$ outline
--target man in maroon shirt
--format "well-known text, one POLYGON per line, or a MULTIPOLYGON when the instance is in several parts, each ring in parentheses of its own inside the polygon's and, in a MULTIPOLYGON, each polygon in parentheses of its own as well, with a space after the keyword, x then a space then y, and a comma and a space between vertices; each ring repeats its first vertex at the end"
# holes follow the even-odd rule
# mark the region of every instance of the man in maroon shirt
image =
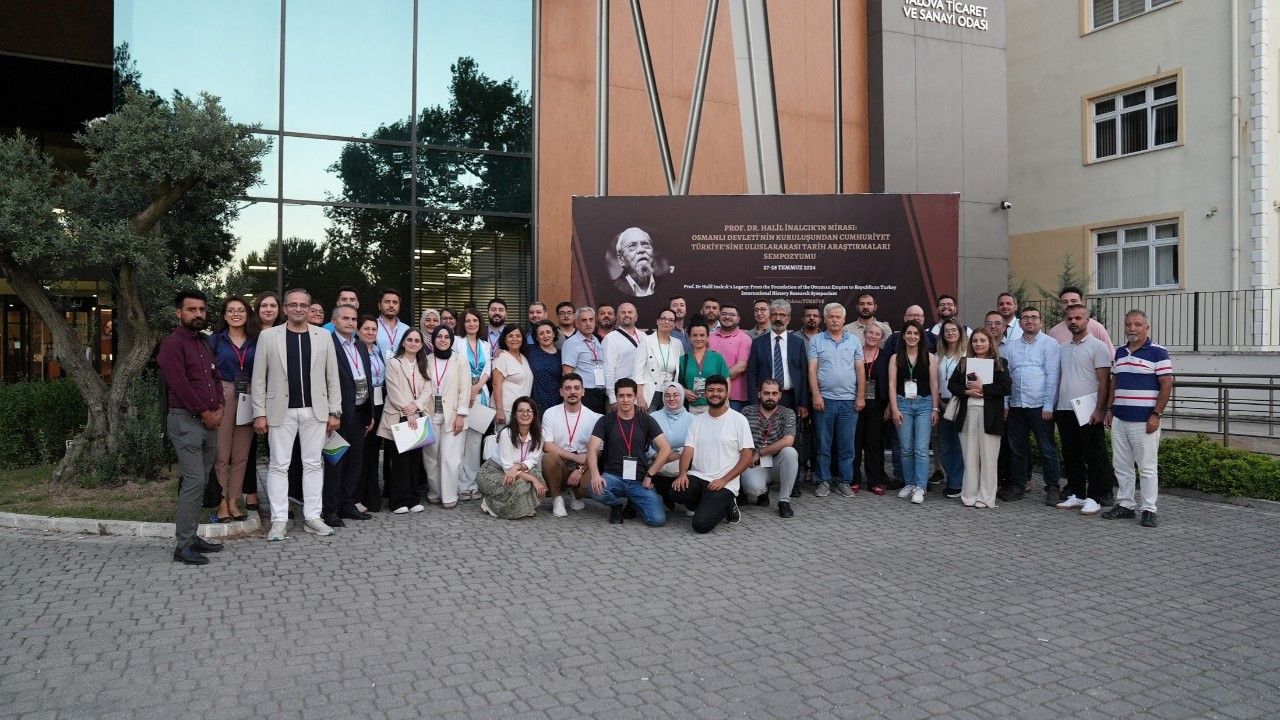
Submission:
POLYGON ((168 434, 177 454, 182 475, 177 507, 174 560, 193 565, 207 564, 205 553, 221 551, 223 545, 204 541, 196 534, 205 484, 215 461, 217 433, 223 410, 223 395, 213 352, 202 332, 206 326, 206 296, 197 290, 189 289, 179 292, 174 301, 179 326, 161 342, 157 359, 167 387, 167 424, 168 434))

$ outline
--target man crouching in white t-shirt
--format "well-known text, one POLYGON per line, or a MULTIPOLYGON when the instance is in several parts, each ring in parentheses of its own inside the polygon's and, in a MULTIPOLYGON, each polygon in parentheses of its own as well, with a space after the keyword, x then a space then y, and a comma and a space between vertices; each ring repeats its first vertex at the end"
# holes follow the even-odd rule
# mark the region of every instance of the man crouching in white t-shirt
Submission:
POLYGON ((739 523, 740 515, 736 502, 742 472, 752 463, 754 443, 747 419, 728 405, 729 382, 723 375, 712 375, 705 380, 705 395, 710 411, 695 418, 689 430, 680 464, 680 474, 673 485, 672 499, 694 511, 692 526, 696 533, 703 534, 711 531, 722 521, 739 523))

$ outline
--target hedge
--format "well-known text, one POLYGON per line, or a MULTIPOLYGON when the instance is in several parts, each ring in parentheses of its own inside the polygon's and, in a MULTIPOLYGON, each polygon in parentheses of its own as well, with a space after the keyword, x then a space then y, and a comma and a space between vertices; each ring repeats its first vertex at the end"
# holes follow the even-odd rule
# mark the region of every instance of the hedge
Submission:
POLYGON ((1160 483, 1165 486, 1190 488, 1204 492, 1268 500, 1280 500, 1280 462, 1265 455, 1229 448, 1203 434, 1162 439, 1159 456, 1159 471, 1160 483))
POLYGON ((86 408, 78 390, 69 380, 47 381, 32 380, 9 384, 0 384, 0 468, 16 468, 57 462, 65 453, 66 441, 76 436, 86 420, 86 408))

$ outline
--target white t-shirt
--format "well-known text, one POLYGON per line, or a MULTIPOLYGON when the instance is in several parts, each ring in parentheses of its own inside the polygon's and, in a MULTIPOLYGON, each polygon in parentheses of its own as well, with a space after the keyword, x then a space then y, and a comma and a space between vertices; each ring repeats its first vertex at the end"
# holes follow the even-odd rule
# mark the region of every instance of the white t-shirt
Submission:
POLYGON ((577 414, 567 414, 563 403, 547 409, 543 416, 543 430, 549 441, 553 442, 568 451, 577 454, 586 452, 594 427, 602 416, 583 405, 579 404, 580 410, 577 414))
MULTIPOLYGON (((740 459, 741 450, 755 447, 748 420, 740 413, 729 408, 724 414, 717 418, 705 413, 696 416, 687 435, 685 446, 694 448, 694 455, 690 469, 691 474, 709 481, 715 481, 729 473, 740 459)), ((736 494, 740 486, 740 479, 736 477, 724 486, 736 494)))
POLYGON ((513 428, 509 425, 501 430, 497 436, 495 452, 493 460, 503 468, 504 472, 517 463, 522 463, 531 468, 537 467, 543 453, 543 444, 548 438, 548 433, 544 427, 541 440, 531 438, 520 447, 513 446, 510 437, 513 428))
POLYGON ((516 399, 532 394, 533 378, 528 362, 523 355, 514 358, 511 353, 503 351, 497 354, 492 361, 493 368, 503 374, 502 390, 503 408, 504 413, 508 418, 508 422, 513 421, 510 417, 512 405, 516 399))

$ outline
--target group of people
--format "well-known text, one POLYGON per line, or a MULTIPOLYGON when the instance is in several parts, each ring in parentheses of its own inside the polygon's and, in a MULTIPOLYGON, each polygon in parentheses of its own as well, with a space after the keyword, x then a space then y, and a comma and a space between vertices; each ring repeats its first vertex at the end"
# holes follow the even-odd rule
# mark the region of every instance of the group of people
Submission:
POLYGON ((779 517, 791 518, 803 484, 811 483, 814 497, 883 495, 895 485, 884 467, 889 449, 900 498, 922 504, 934 464, 945 479, 945 494, 972 508, 1022 499, 1029 486, 1034 436, 1042 461, 1046 504, 1108 518, 1142 517, 1142 525, 1155 527, 1160 420, 1173 384, 1169 354, 1149 339, 1147 317, 1135 309, 1124 318, 1126 344, 1114 348, 1103 326, 1091 317, 1078 288, 1065 288, 1059 296, 1066 320, 1045 332, 1040 311, 1003 292, 979 328, 962 325, 954 296, 937 299, 937 323, 927 330, 922 307, 910 306, 896 332, 878 317, 874 293, 858 295, 851 323, 840 303, 804 306, 799 331, 791 330, 792 306, 784 300, 753 302, 753 326, 744 329, 739 307, 708 297, 693 314, 682 296, 673 296, 646 333, 631 302, 593 307, 529 305, 527 327, 509 319, 505 301, 494 298, 485 310, 426 309, 415 327, 400 320, 401 298, 397 290, 382 290, 375 315, 362 315, 356 290, 342 287, 328 317, 306 290, 226 298, 211 334, 206 334, 206 297, 186 290, 174 300, 179 324, 157 355, 167 386, 168 430, 183 469, 174 559, 200 565, 218 548, 195 535, 205 476, 216 476, 224 498, 213 521, 235 520, 258 508, 253 435, 264 435, 270 458, 266 484, 271 541, 285 540, 291 499, 301 505, 304 531, 324 536, 382 509, 406 515, 474 500, 490 516, 513 519, 534 515, 545 498, 557 518, 584 509, 587 497, 609 508, 610 524, 637 517, 657 527, 681 504, 698 534, 741 519, 741 506, 768 506, 775 486, 779 517), (426 447, 399 452, 392 430, 395 426, 431 430, 426 447), (1105 428, 1110 426, 1114 463, 1106 457, 1105 428), (1136 476, 1141 475, 1141 505, 1135 503, 1136 476), (1063 443, 1060 464, 1053 427, 1063 443))

